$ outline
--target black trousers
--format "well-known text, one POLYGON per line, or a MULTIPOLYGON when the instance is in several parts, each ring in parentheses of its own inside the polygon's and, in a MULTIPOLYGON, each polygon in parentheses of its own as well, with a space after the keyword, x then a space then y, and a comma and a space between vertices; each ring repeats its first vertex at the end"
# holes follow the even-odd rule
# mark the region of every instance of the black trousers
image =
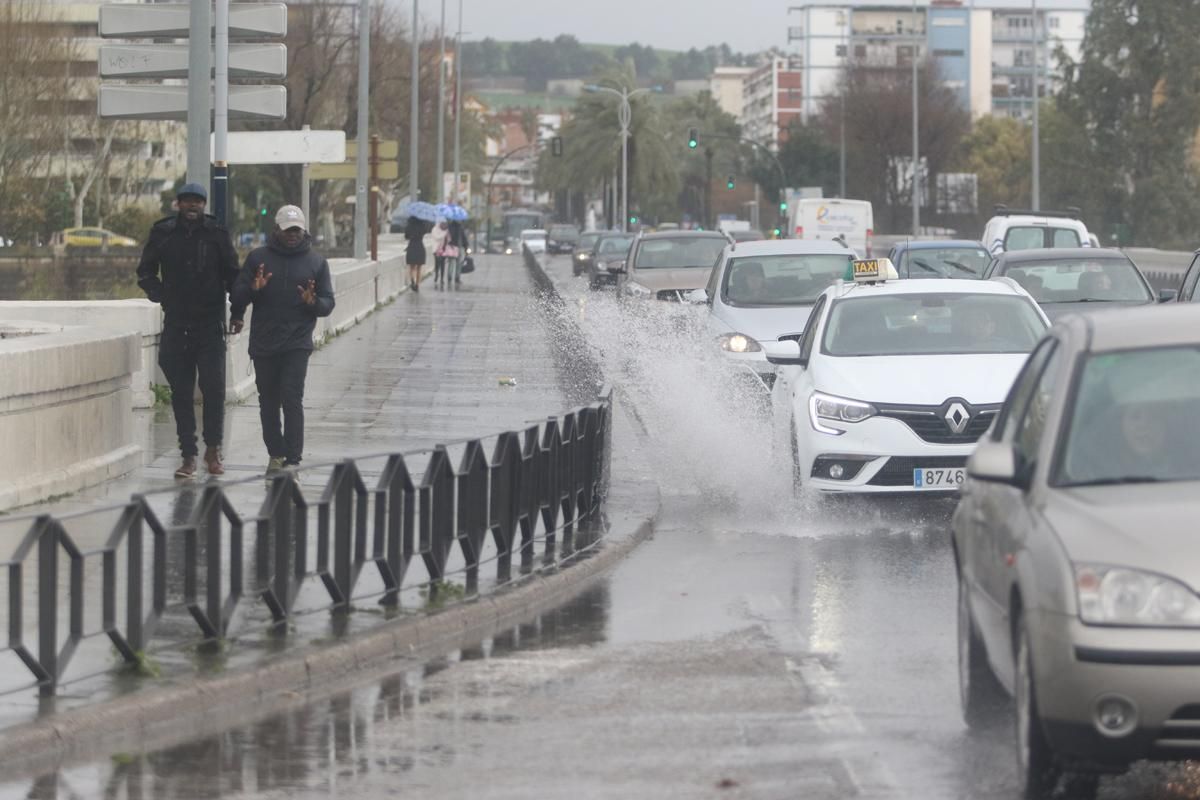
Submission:
POLYGON ((287 463, 297 464, 301 461, 304 433, 303 396, 310 350, 296 349, 270 356, 254 358, 263 438, 270 458, 284 458, 287 463), (280 418, 282 409, 282 430, 280 418))
POLYGON ((446 258, 443 256, 435 256, 435 281, 442 280, 445 276, 445 272, 446 258))
POLYGON ((160 340, 158 363, 166 377, 172 393, 172 406, 181 453, 185 456, 198 456, 195 410, 195 388, 199 374, 199 386, 203 403, 203 440, 208 447, 222 445, 226 378, 226 349, 223 321, 187 326, 169 324, 164 326, 160 340))

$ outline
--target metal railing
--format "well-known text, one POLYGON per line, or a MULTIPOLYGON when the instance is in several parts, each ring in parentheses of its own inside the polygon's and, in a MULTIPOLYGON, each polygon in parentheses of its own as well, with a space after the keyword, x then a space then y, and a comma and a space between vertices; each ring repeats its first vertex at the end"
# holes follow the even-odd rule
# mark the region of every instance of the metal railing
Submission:
POLYGON ((328 469, 328 476, 316 495, 296 473, 288 472, 235 482, 210 483, 193 489, 195 502, 180 506, 182 489, 135 495, 125 504, 68 515, 2 519, 2 530, 23 529, 16 546, 0 566, 7 590, 8 639, 0 654, 14 653, 28 669, 43 696, 54 695, 81 641, 106 636, 124 664, 138 665, 168 613, 176 629, 189 618, 202 641, 220 642, 248 596, 260 600, 268 613, 267 626, 285 626, 297 613, 297 596, 317 578, 324 591, 323 608, 339 613, 365 596, 356 590, 367 567, 376 567, 374 596, 385 606, 398 607, 402 592, 421 585, 432 599, 447 578, 452 558, 460 562, 467 595, 476 592, 485 549, 494 549, 497 585, 512 581, 513 556, 519 556, 522 572, 530 572, 539 542, 546 565, 585 549, 581 533, 599 514, 608 483, 612 420, 612 390, 606 387, 596 401, 531 427, 417 452, 370 455, 305 469, 305 476, 328 469), (96 546, 86 548, 76 530, 111 519, 96 546), (174 495, 175 519, 166 523, 156 509, 164 495, 174 495), (375 460, 383 464, 373 475, 360 466, 375 460), (413 565, 423 566, 423 582, 409 572, 413 565), (26 606, 36 608, 36 620, 25 620, 26 606), (413 464, 425 464, 418 478, 413 464), (483 442, 494 440, 489 454, 483 442))

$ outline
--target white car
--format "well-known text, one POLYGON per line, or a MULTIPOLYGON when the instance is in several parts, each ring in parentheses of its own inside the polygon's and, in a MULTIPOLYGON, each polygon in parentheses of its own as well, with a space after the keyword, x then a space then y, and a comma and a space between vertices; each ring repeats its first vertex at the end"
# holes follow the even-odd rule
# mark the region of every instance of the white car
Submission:
POLYGON ((814 303, 822 292, 833 283, 842 280, 856 257, 854 251, 834 241, 783 239, 729 244, 725 249, 700 297, 708 307, 707 326, 723 353, 732 363, 744 367, 770 388, 777 368, 767 360, 769 355, 785 357, 795 351, 795 342, 803 333, 814 303))
POLYGON ((1064 212, 1011 210, 1002 205, 997 205, 994 216, 986 224, 982 238, 983 245, 994 255, 1005 251, 1051 248, 1074 248, 1094 246, 1092 236, 1085 225, 1079 218, 1079 209, 1073 208, 1064 212))
POLYGON ((842 282, 825 290, 817 300, 797 353, 788 359, 771 358, 780 368, 772 396, 776 435, 790 438, 795 484, 829 492, 888 493, 917 492, 937 493, 957 490, 965 478, 966 461, 980 436, 988 429, 1025 359, 1049 325, 1044 313, 1022 288, 1013 281, 878 280, 895 272, 889 260, 855 262, 855 283, 842 282))
POLYGON ((521 245, 532 253, 545 253, 547 248, 547 231, 544 229, 524 229, 519 234, 521 245))

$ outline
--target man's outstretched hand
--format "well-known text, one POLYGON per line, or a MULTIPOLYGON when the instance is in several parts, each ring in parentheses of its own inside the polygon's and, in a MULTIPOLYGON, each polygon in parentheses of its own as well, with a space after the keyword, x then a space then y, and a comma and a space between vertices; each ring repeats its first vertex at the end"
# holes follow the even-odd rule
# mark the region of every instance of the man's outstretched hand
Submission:
POLYGON ((307 305, 315 305, 316 299, 316 287, 315 280, 309 279, 304 286, 297 286, 302 301, 307 305))
POLYGON ((235 320, 230 320, 229 329, 230 334, 235 335, 241 333, 244 327, 244 321, 241 319, 233 319, 235 320))
POLYGON ((272 273, 265 272, 265 265, 261 264, 257 268, 255 275, 251 282, 251 289, 255 292, 261 291, 267 284, 272 276, 272 273))

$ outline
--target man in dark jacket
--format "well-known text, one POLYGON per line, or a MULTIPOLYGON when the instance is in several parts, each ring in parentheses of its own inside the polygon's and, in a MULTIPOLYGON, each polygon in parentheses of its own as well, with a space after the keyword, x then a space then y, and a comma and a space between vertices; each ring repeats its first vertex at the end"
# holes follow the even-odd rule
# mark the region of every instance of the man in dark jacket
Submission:
POLYGON ((256 249, 247 256, 231 295, 231 330, 238 333, 242 328, 245 308, 253 302, 249 349, 255 367, 264 442, 269 453, 268 472, 299 464, 302 456, 304 427, 303 396, 308 361, 313 348, 313 334, 317 318, 331 315, 335 302, 328 261, 312 250, 302 210, 289 204, 279 209, 275 217, 276 227, 267 245, 256 249), (281 432, 280 409, 284 414, 281 432))
POLYGON ((158 221, 152 227, 137 269, 138 283, 151 301, 161 304, 165 314, 158 361, 172 391, 172 405, 183 462, 174 474, 179 478, 194 477, 198 452, 194 400, 197 372, 203 403, 203 438, 206 445, 204 460, 210 475, 223 475, 222 450, 226 377, 225 315, 227 295, 238 274, 237 257, 229 233, 204 211, 208 194, 203 186, 188 182, 177 193, 178 214, 158 221))

